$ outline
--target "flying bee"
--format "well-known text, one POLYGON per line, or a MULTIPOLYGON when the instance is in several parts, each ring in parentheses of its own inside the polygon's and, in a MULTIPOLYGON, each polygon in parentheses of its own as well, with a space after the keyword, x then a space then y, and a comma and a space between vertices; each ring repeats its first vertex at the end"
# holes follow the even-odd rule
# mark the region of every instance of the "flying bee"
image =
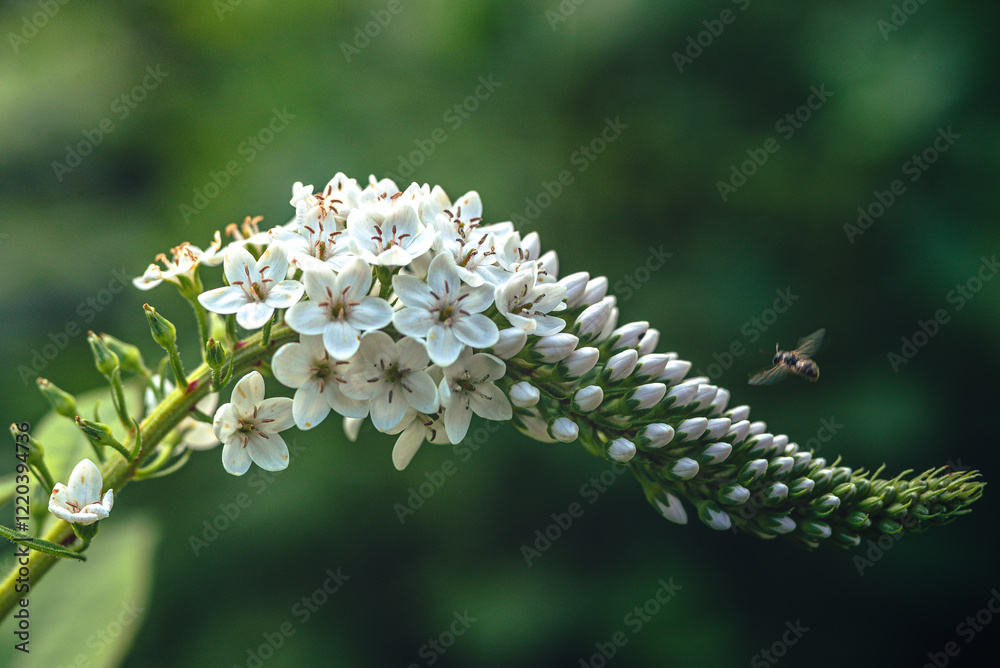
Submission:
POLYGON ((820 329, 805 337, 800 339, 795 350, 789 351, 780 351, 776 343, 776 351, 773 360, 773 367, 762 371, 752 376, 748 382, 752 385, 771 385, 781 380, 790 372, 814 382, 819 378, 819 367, 810 357, 819 350, 825 333, 825 329, 820 329))

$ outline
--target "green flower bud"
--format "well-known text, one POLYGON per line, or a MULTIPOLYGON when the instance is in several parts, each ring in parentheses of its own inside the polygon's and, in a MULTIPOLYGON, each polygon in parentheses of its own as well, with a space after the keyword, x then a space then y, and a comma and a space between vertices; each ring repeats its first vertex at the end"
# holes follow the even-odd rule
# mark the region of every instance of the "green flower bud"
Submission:
POLYGON ((103 423, 87 420, 77 415, 75 419, 77 425, 85 435, 89 439, 97 445, 109 445, 118 444, 109 426, 103 423))
POLYGON ((867 513, 856 511, 847 515, 846 520, 847 524, 856 529, 861 530, 865 529, 871 526, 871 521, 867 513))
POLYGON ((814 500, 810 503, 811 513, 817 517, 825 517, 829 515, 839 508, 841 503, 841 499, 833 494, 826 494, 814 500))
POLYGON ((146 374, 148 371, 144 364, 140 350, 134 345, 127 343, 107 334, 101 334, 100 336, 106 347, 120 359, 122 369, 139 374, 146 374))
POLYGON ((87 338, 92 350, 95 360, 96 369, 101 373, 110 379, 120 368, 121 364, 118 356, 108 348, 104 341, 92 331, 89 331, 87 338))
POLYGON ((210 338, 207 343, 206 362, 211 369, 218 371, 222 369, 225 364, 227 356, 227 352, 224 345, 213 338, 210 338))
POLYGON ((825 522, 817 520, 807 520, 800 523, 799 527, 804 534, 809 538, 814 539, 824 539, 829 538, 832 534, 831 527, 825 522))
POLYGON ((42 378, 36 380, 39 389, 50 404, 56 413, 65 417, 73 418, 78 414, 75 398, 46 379, 42 378))
POLYGON ((174 347, 176 340, 176 327, 170 322, 162 316, 157 313, 155 309, 147 304, 144 304, 143 308, 150 326, 153 340, 168 351, 174 347))

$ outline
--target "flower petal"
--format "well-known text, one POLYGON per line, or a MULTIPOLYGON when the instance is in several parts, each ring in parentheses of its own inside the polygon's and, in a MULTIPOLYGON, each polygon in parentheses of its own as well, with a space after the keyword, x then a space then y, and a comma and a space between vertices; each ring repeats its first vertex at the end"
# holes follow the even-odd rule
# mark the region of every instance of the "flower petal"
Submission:
POLYGON ((448 327, 438 324, 430 328, 427 334, 427 351, 431 361, 440 366, 448 366, 456 361, 465 346, 455 335, 452 327, 448 327))
POLYGON ((239 417, 245 418, 251 416, 255 406, 264 400, 264 379, 258 371, 251 371, 238 382, 234 388, 231 399, 239 417))
POLYGON ((488 382, 476 385, 476 393, 469 393, 469 405, 474 412, 481 417, 491 420, 500 421, 510 420, 512 416, 512 407, 507 397, 495 384, 488 382))
POLYGON ((450 442, 454 444, 460 443, 467 433, 471 422, 472 412, 467 401, 462 396, 454 395, 446 410, 444 418, 446 433, 450 442))
POLYGON ((274 307, 264 302, 251 302, 245 304, 238 309, 236 313, 236 320, 239 325, 245 329, 250 330, 260 329, 274 314, 274 307))
POLYGON ((295 423, 293 416, 293 400, 286 397, 276 397, 262 400, 258 405, 257 418, 257 428, 261 433, 272 434, 291 428, 295 423))
POLYGON ((321 306, 315 301, 304 301, 295 304, 289 308, 285 315, 286 322, 293 330, 302 334, 317 335, 322 334, 325 327, 330 321, 329 309, 321 306))
POLYGON ((351 325, 362 331, 369 331, 383 328, 391 322, 393 317, 393 310, 386 300, 373 296, 362 298, 359 303, 350 308, 346 318, 351 325))
POLYGON ((454 334, 461 342, 478 349, 488 348, 499 341, 499 330, 495 323, 486 316, 479 313, 474 314, 457 319, 453 327, 454 334))
POLYGON ((224 263, 224 272, 227 280, 232 287, 239 282, 246 282, 248 279, 247 271, 252 276, 257 273, 256 270, 257 262, 249 252, 241 246, 237 245, 230 245, 226 251, 224 263))
POLYGON ((437 411, 439 403, 436 385, 430 375, 424 371, 417 371, 407 374, 402 384, 406 402, 418 411, 427 414, 431 414, 437 411))
POLYGON ((405 469, 424 441, 425 428, 419 417, 414 419, 410 426, 405 429, 397 439, 392 452, 392 460, 396 469, 401 471, 405 469))
POLYGON ((288 449, 282 437, 277 434, 270 434, 266 436, 258 432, 254 432, 249 435, 247 450, 250 458, 261 468, 268 471, 278 471, 287 468, 289 459, 288 449))
POLYGON ((380 383, 371 399, 370 415, 373 424, 379 431, 387 431, 399 425, 407 409, 407 401, 398 384, 380 383))
POLYGON ((329 414, 331 407, 324 392, 320 389, 323 384, 317 379, 313 379, 296 391, 293 402, 292 413, 295 425, 300 429, 307 430, 321 423, 329 414))
POLYGON ((249 468, 252 461, 250 456, 243 444, 243 436, 236 435, 225 442, 222 453, 222 462, 225 470, 232 475, 240 476, 246 473, 249 468))
POLYGON ((424 337, 432 327, 439 320, 433 317, 430 311, 422 307, 407 307, 395 312, 392 317, 392 321, 396 329, 401 333, 408 336, 417 337, 424 337))
POLYGON ((198 301, 203 307, 212 312, 222 314, 227 314, 236 313, 239 308, 247 303, 247 299, 242 289, 237 286, 228 286, 214 289, 201 293, 198 297, 198 301))
POLYGON ((238 420, 239 416, 236 408, 233 403, 227 403, 222 406, 216 411, 213 422, 213 430, 215 435, 220 441, 225 442, 229 440, 236 431, 238 427, 238 420))
POLYGON ((270 288, 264 302, 275 308, 283 309, 290 307, 300 300, 304 292, 304 286, 299 282, 295 280, 283 280, 270 288))
POLYGON ((283 345, 274 355, 272 362, 272 370, 275 377, 282 384, 293 389, 301 387, 314 377, 312 369, 313 360, 308 349, 301 343, 294 342, 283 345))

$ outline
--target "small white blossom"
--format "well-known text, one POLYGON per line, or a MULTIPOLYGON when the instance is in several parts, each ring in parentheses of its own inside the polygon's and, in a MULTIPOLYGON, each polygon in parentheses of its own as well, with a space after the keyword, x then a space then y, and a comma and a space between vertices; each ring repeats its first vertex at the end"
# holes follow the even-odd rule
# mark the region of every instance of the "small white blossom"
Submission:
POLYGON ((224 266, 225 275, 231 285, 207 291, 198 296, 198 300, 209 311, 222 314, 236 313, 237 324, 248 330, 261 328, 273 315, 275 309, 290 307, 300 299, 305 288, 296 280, 284 280, 288 267, 286 251, 280 244, 271 244, 256 262, 250 253, 240 246, 230 245, 226 252, 224 266))
POLYGON ((490 319, 481 313, 493 303, 493 289, 486 285, 474 287, 462 282, 451 255, 440 254, 431 262, 426 283, 411 276, 398 275, 393 278, 393 287, 405 307, 392 316, 393 324, 402 334, 425 339, 430 360, 441 366, 452 364, 466 345, 481 349, 498 343, 499 329, 490 319))
POLYGON ((416 210, 410 206, 402 203, 396 203, 394 198, 374 194, 369 188, 362 193, 359 206, 351 211, 347 219, 347 229, 351 251, 374 266, 405 266, 430 249, 435 237, 435 230, 420 223, 416 210))
POLYGON ((303 279, 309 300, 294 304, 286 314, 286 321, 293 330, 309 335, 322 335, 327 351, 337 360, 348 360, 358 351, 360 338, 364 332, 383 328, 393 319, 393 310, 385 300, 368 294, 372 284, 371 267, 362 260, 355 259, 348 262, 339 275, 335 275, 332 269, 321 267, 306 269, 303 279))
POLYGON ((496 287, 495 299, 498 310, 513 326, 518 327, 530 334, 545 336, 561 332, 567 323, 562 319, 547 314, 552 311, 564 308, 563 300, 566 291, 565 287, 556 283, 542 283, 538 281, 538 268, 534 262, 529 262, 505 284, 496 287))
POLYGON ((362 418, 368 415, 368 402, 352 399, 343 394, 342 387, 352 367, 351 362, 332 359, 324 345, 322 336, 302 335, 299 342, 286 343, 275 354, 272 361, 272 368, 275 378, 285 386, 296 389, 293 401, 292 413, 295 424, 299 429, 308 430, 322 422, 332 409, 344 417, 362 418))
POLYGON ((455 363, 444 369, 444 376, 439 385, 442 406, 445 412, 444 422, 449 440, 457 445, 467 434, 473 413, 489 420, 506 421, 512 418, 512 408, 507 396, 492 382, 503 377, 507 367, 500 359, 485 353, 473 353, 465 348, 455 363))
POLYGON ((420 413, 414 412, 413 418, 408 421, 404 418, 401 424, 406 423, 407 425, 401 432, 395 443, 392 453, 392 460, 396 470, 404 470, 425 440, 437 444, 443 444, 449 442, 445 432, 445 427, 438 415, 430 416, 420 413))
POLYGON ((409 406, 421 413, 434 414, 438 407, 438 396, 434 381, 426 371, 429 361, 426 348, 418 341, 408 336, 395 343, 390 336, 381 331, 370 331, 362 337, 360 347, 361 360, 358 365, 358 371, 349 379, 343 390, 348 397, 360 400, 370 400, 370 416, 374 427, 384 432, 397 427, 403 419, 409 406))
POLYGON ((66 522, 87 525, 108 517, 114 502, 113 490, 107 490, 102 499, 101 494, 103 479, 97 466, 90 459, 84 459, 76 465, 71 473, 68 485, 57 483, 52 492, 48 506, 49 511, 66 522))
POLYGON ((161 269, 157 264, 150 264, 142 276, 133 279, 134 286, 141 290, 150 290, 164 281, 170 282, 180 286, 183 280, 192 281, 199 266, 203 261, 208 265, 215 256, 221 246, 221 235, 216 231, 214 240, 210 247, 204 251, 197 247, 185 242, 170 250, 174 260, 168 259, 166 255, 161 253, 155 257, 166 269, 161 269))
POLYGON ((224 443, 222 458, 225 470, 234 475, 244 475, 252 462, 268 472, 286 469, 289 459, 288 447, 279 433, 293 426, 292 399, 285 397, 264 399, 264 379, 258 371, 252 371, 243 377, 235 386, 232 395, 232 402, 222 405, 215 414, 213 425, 217 438, 224 443))

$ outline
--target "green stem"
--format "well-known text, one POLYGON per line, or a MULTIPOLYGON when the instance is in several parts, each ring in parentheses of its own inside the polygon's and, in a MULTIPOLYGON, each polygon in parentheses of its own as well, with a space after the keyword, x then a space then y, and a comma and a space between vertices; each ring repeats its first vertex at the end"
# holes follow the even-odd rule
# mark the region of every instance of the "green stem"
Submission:
MULTIPOLYGON (((114 489, 117 496, 125 485, 134 478, 138 464, 189 414, 190 409, 210 391, 210 368, 203 363, 187 378, 181 375, 177 389, 169 395, 140 424, 142 435, 139 456, 130 460, 113 458, 104 463, 101 470, 105 489, 114 489)), ((262 361, 268 359, 279 345, 296 339, 299 335, 286 325, 280 325, 271 332, 272 346, 266 349, 259 345, 261 332, 250 336, 240 348, 234 352, 232 366, 234 374, 243 374, 262 361)), ((0 621, 10 614, 20 596, 15 590, 19 567, 15 567, 0 583, 0 621)), ((33 588, 60 558, 31 550, 28 562, 30 584, 33 588)), ((64 546, 75 537, 72 526, 59 519, 45 533, 44 540, 64 546)), ((136 434, 125 445, 134 445, 136 434)))

